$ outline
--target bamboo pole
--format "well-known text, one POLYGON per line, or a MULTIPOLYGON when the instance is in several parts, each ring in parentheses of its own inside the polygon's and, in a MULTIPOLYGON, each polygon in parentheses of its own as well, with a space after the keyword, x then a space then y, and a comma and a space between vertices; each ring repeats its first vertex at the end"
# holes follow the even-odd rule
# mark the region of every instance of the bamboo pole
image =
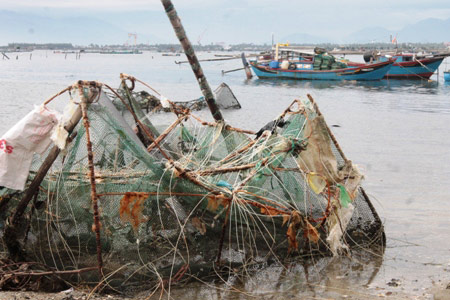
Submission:
POLYGON ((182 46, 193 71, 206 101, 214 119, 217 121, 223 121, 223 117, 216 103, 214 96, 201 67, 201 66, 195 54, 195 52, 186 34, 180 19, 178 16, 174 6, 170 0, 161 0, 164 7, 167 15, 182 46))
MULTIPOLYGON (((158 131, 151 121, 147 118, 146 117, 144 113, 140 107, 138 102, 133 98, 132 93, 130 89, 126 84, 127 83, 123 80, 122 79, 122 84, 123 88, 125 91, 126 96, 130 104, 130 107, 134 112, 138 118, 142 123, 148 127, 153 135, 154 136, 159 136, 159 132, 158 131)), ((132 81, 132 82, 134 86, 134 81, 132 81)), ((140 129, 138 130, 142 131, 144 130, 140 129)))
POLYGON ((159 144, 155 143, 155 138, 152 133, 148 130, 146 126, 144 126, 135 113, 131 108, 125 101, 116 91, 106 84, 103 85, 106 87, 112 92, 119 98, 126 108, 132 115, 136 123, 140 126, 142 130, 146 135, 158 149, 160 152, 164 157, 165 158, 169 160, 169 156, 163 150, 160 146, 159 144))
POLYGON ((181 123, 189 117, 186 115, 184 115, 180 117, 170 126, 160 135, 155 139, 154 140, 152 144, 147 147, 147 151, 149 152, 153 149, 168 135, 169 135, 172 130, 181 123))
MULTIPOLYGON (((238 128, 232 127, 229 125, 225 125, 225 127, 224 128, 229 131, 234 131, 249 134, 253 135, 257 133, 255 132, 250 130, 246 130, 238 128)), ((215 127, 216 125, 215 123, 207 122, 202 120, 198 117, 192 114, 190 116, 195 119, 203 125, 206 125, 211 127, 215 127)))

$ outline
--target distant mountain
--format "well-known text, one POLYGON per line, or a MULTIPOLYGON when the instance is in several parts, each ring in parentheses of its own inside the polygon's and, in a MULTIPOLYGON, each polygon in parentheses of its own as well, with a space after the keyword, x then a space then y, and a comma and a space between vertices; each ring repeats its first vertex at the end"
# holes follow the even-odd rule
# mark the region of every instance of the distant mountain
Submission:
POLYGON ((357 31, 345 37, 343 41, 347 43, 368 43, 373 41, 378 42, 389 42, 390 35, 397 36, 397 40, 399 43, 406 42, 420 42, 424 43, 433 42, 441 42, 450 41, 450 18, 445 20, 430 18, 406 26, 400 30, 391 30, 381 27, 364 28, 364 29, 357 31))
MULTIPOLYGON (((115 25, 93 17, 68 17, 60 18, 44 17, 28 13, 20 13, 4 10, 0 10, 0 45, 5 45, 12 42, 45 43, 57 43, 64 42, 81 45, 86 45, 91 43, 98 44, 124 44, 128 39, 128 31, 120 26, 115 25)), ((138 35, 138 42, 162 43, 164 40, 148 34, 138 35)))
POLYGON ((286 36, 282 38, 279 42, 288 42, 293 44, 295 43, 299 44, 303 44, 314 43, 312 44, 319 43, 329 43, 330 41, 329 39, 317 36, 315 36, 303 33, 295 33, 286 36))
POLYGON ((430 18, 431 19, 426 19, 405 27, 400 31, 398 33, 398 41, 401 42, 441 42, 450 41, 450 18, 445 20, 430 18))
POLYGON ((382 27, 368 27, 361 30, 355 32, 345 37, 343 41, 346 43, 359 43, 380 42, 389 42, 390 35, 393 32, 388 30, 382 27))
MULTIPOLYGON (((389 42, 389 36, 397 34, 398 42, 439 42, 450 41, 450 20, 428 19, 406 26, 400 30, 385 29, 381 26, 364 28, 346 36, 348 27, 344 26, 327 26, 328 19, 318 22, 320 26, 313 31, 304 31, 305 26, 297 26, 297 20, 290 17, 278 17, 288 15, 285 7, 277 6, 267 8, 260 6, 250 9, 236 5, 228 5, 226 9, 219 9, 204 6, 183 10, 180 15, 191 42, 204 44, 213 42, 238 43, 270 43, 271 37, 274 33, 277 41, 303 44, 316 43, 354 43, 389 42), (295 32, 300 29, 304 32, 295 32)), ((0 45, 14 42, 35 43, 71 43, 75 45, 101 44, 123 44, 132 40, 128 38, 128 33, 137 33, 137 43, 176 43, 177 39, 163 10, 132 10, 128 11, 51 9, 42 8, 17 11, 0 10, 0 45)), ((231 0, 235 3, 240 3, 240 0, 231 0)), ((306 20, 303 24, 309 24, 306 20)))

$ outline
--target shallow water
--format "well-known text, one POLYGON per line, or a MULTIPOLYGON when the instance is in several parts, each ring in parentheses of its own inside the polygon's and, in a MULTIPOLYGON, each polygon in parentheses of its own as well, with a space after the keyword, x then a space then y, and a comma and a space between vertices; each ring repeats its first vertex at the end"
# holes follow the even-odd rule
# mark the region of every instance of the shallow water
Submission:
MULTIPOLYGON (((383 259, 373 259, 356 265, 341 258, 317 262, 309 272, 311 279, 309 284, 305 285, 304 270, 299 266, 288 276, 275 269, 258 272, 258 277, 250 282, 236 284, 241 289, 270 297, 338 297, 349 294, 362 298, 388 291, 402 291, 410 295, 421 295, 433 282, 450 281, 450 211, 448 207, 450 192, 450 84, 444 82, 442 76, 445 63, 441 66, 439 78, 434 74, 432 81, 386 80, 371 82, 342 82, 277 80, 246 80, 243 70, 221 76, 221 71, 241 67, 240 60, 217 62, 207 62, 202 65, 210 84, 213 89, 223 82, 229 85, 242 105, 242 109, 223 111, 226 120, 234 126, 256 130, 282 112, 293 100, 311 94, 317 102, 348 158, 361 167, 366 175, 364 186, 386 226, 387 246, 383 259), (400 285, 396 287, 386 285, 394 278, 399 279, 400 285), (365 272, 356 272, 362 266, 365 272)), ((82 54, 80 60, 75 60, 75 54, 55 54, 50 51, 35 51, 30 59, 30 53, 10 54, 11 60, 0 60, 0 87, 0 136, 31 109, 60 90, 79 79, 105 82, 114 87, 119 84, 119 72, 128 73, 148 83, 168 98, 177 101, 194 99, 200 97, 200 91, 188 64, 176 65, 173 60, 184 60, 184 57, 164 57, 159 53, 145 53, 141 55, 116 55, 82 54)), ((192 285, 190 291, 185 293, 185 298, 219 298, 223 296, 203 287, 200 292, 192 285)), ((56 100, 52 105, 57 108, 64 107, 64 101, 56 100)), ((199 59, 213 57, 212 53, 199 53, 199 59)), ((206 111, 199 114, 203 117, 211 119, 206 111)), ((350 59, 360 60, 357 56, 350 59)), ((239 298, 241 294, 231 297, 239 298)))

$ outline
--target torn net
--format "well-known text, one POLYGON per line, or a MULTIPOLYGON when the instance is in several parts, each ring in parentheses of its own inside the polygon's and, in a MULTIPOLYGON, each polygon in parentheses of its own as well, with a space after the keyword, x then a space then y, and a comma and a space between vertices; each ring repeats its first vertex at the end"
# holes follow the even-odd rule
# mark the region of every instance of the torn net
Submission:
MULTIPOLYGON (((210 123, 200 120, 187 109, 171 104, 175 119, 169 127, 158 128, 138 108, 133 94, 122 84, 122 102, 138 116, 139 122, 123 117, 106 93, 106 87, 82 87, 82 92, 90 91, 97 95, 87 111, 92 144, 96 191, 99 206, 100 228, 95 227, 89 170, 86 130, 81 121, 75 129, 76 136, 51 166, 27 210, 18 238, 29 261, 38 262, 54 270, 74 270, 97 266, 99 250, 103 259, 104 284, 119 290, 147 289, 164 284, 172 284, 185 278, 209 278, 225 266, 244 269, 251 265, 284 260, 288 255, 313 256, 337 255, 354 247, 367 248, 384 244, 384 235, 382 223, 360 184, 362 176, 351 162, 345 158, 312 99, 295 100, 278 118, 285 119, 283 127, 265 131, 256 139, 247 131, 234 128, 221 122, 210 123), (100 232, 100 246, 96 240, 95 230, 100 232), (142 137, 148 130, 153 137, 142 137)), ((12 213, 23 194, 3 189, 3 196, 8 202, 2 220, 12 213)), ((95 271, 66 276, 65 280, 75 283, 92 283, 100 281, 95 271)), ((29 178, 30 183, 43 162, 43 158, 35 156, 29 178)))

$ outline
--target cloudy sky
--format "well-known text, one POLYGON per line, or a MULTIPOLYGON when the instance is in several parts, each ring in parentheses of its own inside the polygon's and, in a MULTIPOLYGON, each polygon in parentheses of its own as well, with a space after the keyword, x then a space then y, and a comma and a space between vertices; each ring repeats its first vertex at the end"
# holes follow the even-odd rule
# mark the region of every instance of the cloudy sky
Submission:
MULTIPOLYGON (((375 1, 353 0, 324 0, 320 1, 270 0, 172 0, 192 40, 200 40, 205 43, 223 41, 228 43, 249 42, 270 42, 272 32, 277 38, 296 33, 304 33, 325 38, 342 37, 364 28, 382 27, 394 33, 409 25, 428 18, 445 19, 450 18, 450 0, 381 0, 375 1)), ((130 32, 138 32, 154 36, 168 42, 174 42, 175 38, 163 10, 160 0, 0 0, 0 10, 37 15, 41 17, 52 18, 86 17, 99 19, 130 32)))

